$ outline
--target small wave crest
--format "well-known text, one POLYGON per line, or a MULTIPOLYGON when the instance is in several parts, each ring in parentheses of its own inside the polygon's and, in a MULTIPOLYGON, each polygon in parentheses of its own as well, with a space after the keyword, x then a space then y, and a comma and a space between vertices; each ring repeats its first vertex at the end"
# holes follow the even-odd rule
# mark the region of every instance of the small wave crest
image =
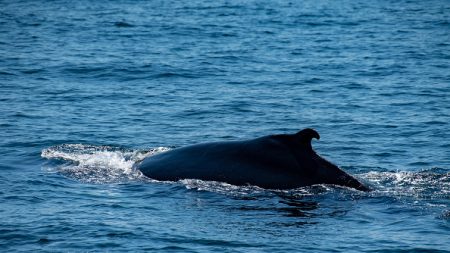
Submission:
POLYGON ((389 195, 420 198, 433 199, 450 199, 450 172, 439 168, 434 168, 426 170, 413 172, 409 171, 396 171, 398 172, 386 171, 381 172, 373 171, 358 175, 360 177, 370 183, 375 188, 375 192, 382 193, 388 193, 389 195))
POLYGON ((132 168, 135 163, 143 159, 147 156, 166 151, 169 148, 161 147, 155 148, 148 150, 131 150, 108 146, 98 146, 82 144, 62 144, 42 150, 41 157, 51 160, 58 160, 63 162, 63 164, 55 167, 48 167, 49 171, 55 171, 75 180, 90 183, 113 183, 134 180, 138 180, 145 179, 141 172, 132 168))

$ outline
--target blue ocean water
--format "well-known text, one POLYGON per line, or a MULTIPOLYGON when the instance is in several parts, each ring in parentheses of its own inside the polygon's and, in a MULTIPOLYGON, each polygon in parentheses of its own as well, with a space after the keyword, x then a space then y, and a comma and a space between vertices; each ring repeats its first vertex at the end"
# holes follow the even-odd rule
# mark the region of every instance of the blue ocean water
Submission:
POLYGON ((7 1, 0 1, 0 251, 103 252, 149 251, 178 252, 450 252, 450 1, 284 1, 83 1, 7 1), (131 169, 134 162, 148 155, 185 145, 210 141, 247 139, 275 133, 292 133, 306 127, 316 128, 322 138, 312 144, 317 152, 372 187, 374 191, 367 193, 326 185, 320 185, 285 191, 271 191, 251 186, 240 187, 217 182, 186 180, 178 182, 156 182, 131 169))

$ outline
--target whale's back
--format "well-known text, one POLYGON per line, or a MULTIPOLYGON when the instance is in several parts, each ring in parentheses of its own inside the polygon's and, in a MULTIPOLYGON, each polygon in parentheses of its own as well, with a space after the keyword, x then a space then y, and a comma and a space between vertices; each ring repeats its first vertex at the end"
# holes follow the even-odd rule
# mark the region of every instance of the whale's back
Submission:
POLYGON ((291 153, 285 146, 275 140, 266 137, 247 141, 239 141, 217 142, 199 144, 178 148, 152 156, 148 157, 139 164, 136 167, 147 176, 156 180, 169 181, 175 181, 187 178, 225 182, 236 185, 244 185, 248 184, 260 186, 266 188, 292 188, 292 185, 298 185, 298 180, 302 180, 298 176, 298 165, 291 153), (281 183, 276 184, 277 180, 281 183), (275 183, 277 187, 273 187, 275 183))

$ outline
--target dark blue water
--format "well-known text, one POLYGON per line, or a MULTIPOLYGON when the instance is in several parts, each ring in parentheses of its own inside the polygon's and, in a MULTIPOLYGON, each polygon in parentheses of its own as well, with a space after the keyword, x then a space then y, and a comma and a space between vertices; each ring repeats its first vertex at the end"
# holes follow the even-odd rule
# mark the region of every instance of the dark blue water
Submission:
POLYGON ((122 252, 143 251, 179 252, 450 252, 450 1, 65 1, 0 1, 0 251, 122 252), (326 185, 320 185, 286 191, 270 191, 251 186, 239 187, 216 182, 185 180, 178 182, 159 182, 146 178, 131 168, 134 162, 148 155, 175 147, 207 141, 247 139, 275 133, 292 133, 306 127, 316 128, 322 138, 312 144, 316 151, 372 187, 375 191, 368 193, 326 185))

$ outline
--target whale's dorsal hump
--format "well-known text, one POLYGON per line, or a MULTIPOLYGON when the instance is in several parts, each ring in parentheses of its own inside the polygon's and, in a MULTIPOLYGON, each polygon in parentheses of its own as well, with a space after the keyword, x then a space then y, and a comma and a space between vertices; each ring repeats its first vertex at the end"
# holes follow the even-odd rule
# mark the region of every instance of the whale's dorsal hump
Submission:
POLYGON ((313 138, 320 139, 320 136, 316 130, 309 128, 305 128, 307 129, 304 129, 295 134, 299 141, 306 144, 310 144, 312 139, 313 138))

